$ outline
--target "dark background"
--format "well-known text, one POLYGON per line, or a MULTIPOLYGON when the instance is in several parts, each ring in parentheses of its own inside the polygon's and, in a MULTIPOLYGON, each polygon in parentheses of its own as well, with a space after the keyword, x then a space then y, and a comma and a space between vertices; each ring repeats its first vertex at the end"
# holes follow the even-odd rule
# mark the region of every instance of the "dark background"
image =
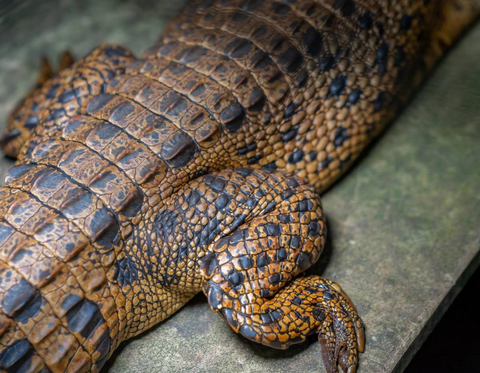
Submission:
POLYGON ((480 289, 480 267, 473 275, 433 331, 405 371, 405 373, 436 372, 434 373, 480 372, 480 289))

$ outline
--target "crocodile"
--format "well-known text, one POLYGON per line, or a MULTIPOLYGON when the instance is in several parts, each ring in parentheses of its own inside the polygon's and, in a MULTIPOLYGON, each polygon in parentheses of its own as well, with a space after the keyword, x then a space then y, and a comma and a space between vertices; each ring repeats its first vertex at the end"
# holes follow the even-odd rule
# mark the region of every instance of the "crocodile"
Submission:
POLYGON ((337 181, 405 105, 428 72, 468 26, 480 16, 480 0, 193 0, 165 29, 156 43, 139 58, 121 46, 102 45, 75 63, 67 53, 56 75, 45 62, 37 85, 12 112, 0 143, 7 156, 18 158, 0 190, 0 371, 5 372, 98 372, 119 344, 168 318, 202 290, 207 296, 209 307, 245 338, 281 350, 317 334, 326 371, 355 373, 365 345, 365 328, 351 301, 339 285, 319 276, 301 274, 316 262, 325 246, 327 227, 319 195, 337 181))

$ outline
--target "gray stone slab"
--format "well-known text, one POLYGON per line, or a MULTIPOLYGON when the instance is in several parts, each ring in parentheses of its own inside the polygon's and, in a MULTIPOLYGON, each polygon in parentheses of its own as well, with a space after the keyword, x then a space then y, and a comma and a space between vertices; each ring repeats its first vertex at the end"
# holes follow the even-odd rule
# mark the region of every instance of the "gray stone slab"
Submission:
MULTIPOLYGON (((362 355, 360 372, 401 372, 480 261, 480 63, 480 24, 461 41, 433 74, 409 107, 345 177, 323 196, 330 234, 328 249, 312 271, 338 282, 352 298, 367 327, 367 351, 362 355)), ((79 56, 102 42, 122 43, 138 53, 154 41, 165 22, 185 1, 126 1, 116 0, 58 1, 46 0, 37 3, 32 0, 8 7, 0 21, 0 117, 5 118, 7 113, 34 81, 40 55, 58 56, 67 47, 79 56)), ((135 372, 323 372, 318 345, 315 341, 282 352, 253 344, 234 334, 218 316, 209 311, 204 297, 200 295, 171 318, 150 331, 124 345, 104 370, 112 373, 135 372)), ((2 174, 13 162, 0 160, 2 174)))

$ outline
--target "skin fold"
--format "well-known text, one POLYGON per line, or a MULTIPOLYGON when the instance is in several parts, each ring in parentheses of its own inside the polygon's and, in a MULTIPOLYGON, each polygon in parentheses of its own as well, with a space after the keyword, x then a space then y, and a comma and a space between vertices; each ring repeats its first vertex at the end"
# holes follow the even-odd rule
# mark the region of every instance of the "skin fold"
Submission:
POLYGON ((364 327, 349 297, 334 282, 317 276, 298 276, 317 261, 325 244, 327 228, 319 194, 337 180, 402 107, 438 59, 480 13, 479 0, 283 0, 207 0, 190 2, 182 13, 168 25, 155 45, 138 58, 120 46, 100 46, 75 63, 67 53, 57 75, 45 63, 38 84, 11 114, 0 144, 8 156, 18 158, 0 190, 0 366, 1 372, 98 372, 119 344, 168 318, 201 290, 206 294, 210 308, 224 318, 233 330, 251 340, 279 349, 304 341, 310 334, 317 334, 327 372, 355 372, 365 345, 364 327))

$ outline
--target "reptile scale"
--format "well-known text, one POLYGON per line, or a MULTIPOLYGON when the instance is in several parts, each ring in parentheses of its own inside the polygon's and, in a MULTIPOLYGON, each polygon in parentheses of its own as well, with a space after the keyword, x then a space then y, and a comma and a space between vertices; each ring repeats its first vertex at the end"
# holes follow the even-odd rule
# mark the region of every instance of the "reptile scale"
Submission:
POLYGON ((6 155, 18 158, 0 190, 0 372, 98 372, 119 344, 166 319, 203 289, 211 309, 221 315, 234 331, 255 342, 283 349, 317 333, 327 373, 337 372, 337 365, 346 373, 355 373, 365 342, 363 325, 349 298, 335 282, 316 276, 298 276, 317 261, 325 244, 326 227, 319 194, 337 180, 404 105, 423 78, 454 41, 480 15, 480 0, 200 0, 190 2, 183 12, 165 29, 157 43, 138 58, 120 46, 101 46, 74 64, 67 53, 57 75, 45 63, 38 85, 11 114, 1 143, 6 155))

